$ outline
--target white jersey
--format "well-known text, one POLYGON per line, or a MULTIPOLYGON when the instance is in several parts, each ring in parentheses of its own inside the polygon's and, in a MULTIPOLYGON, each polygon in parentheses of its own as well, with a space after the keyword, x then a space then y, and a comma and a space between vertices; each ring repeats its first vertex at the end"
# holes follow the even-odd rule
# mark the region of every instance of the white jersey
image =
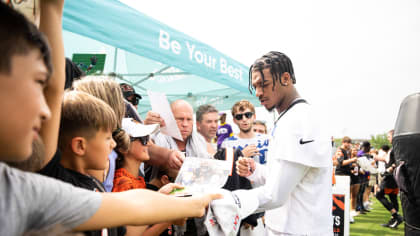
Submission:
POLYGON ((268 162, 267 166, 269 172, 277 170, 270 170, 270 160, 278 159, 296 163, 309 167, 308 171, 292 192, 284 205, 278 208, 266 211, 266 223, 268 227, 275 232, 287 233, 300 235, 333 235, 332 226, 333 226, 332 211, 332 160, 330 156, 331 150, 331 145, 329 136, 324 134, 324 130, 310 106, 304 103, 294 105, 282 118, 278 120, 273 130, 273 138, 269 145, 268 162))
POLYGON ((256 133, 254 137, 249 139, 241 138, 236 135, 234 135, 230 137, 225 139, 222 144, 222 148, 232 148, 242 150, 249 145, 250 145, 254 144, 257 148, 259 151, 260 155, 258 156, 254 156, 253 159, 257 162, 261 164, 266 164, 267 160, 266 158, 266 154, 268 150, 269 140, 269 136, 267 135, 256 133))
POLYGON ((255 195, 259 200, 261 209, 266 209, 266 225, 269 235, 295 235, 328 236, 333 235, 332 200, 332 174, 331 143, 329 135, 324 134, 324 130, 315 113, 308 104, 301 103, 295 105, 285 113, 274 126, 268 149, 266 167, 257 165, 257 170, 249 178, 258 182, 263 186, 249 191, 251 195, 255 195))

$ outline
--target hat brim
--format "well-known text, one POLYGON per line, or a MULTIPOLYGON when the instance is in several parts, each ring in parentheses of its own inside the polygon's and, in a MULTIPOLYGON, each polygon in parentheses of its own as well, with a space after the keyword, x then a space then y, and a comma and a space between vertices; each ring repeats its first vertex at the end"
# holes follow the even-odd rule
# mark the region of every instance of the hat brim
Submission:
POLYGON ((131 118, 124 118, 122 122, 122 129, 130 136, 135 138, 139 137, 143 137, 149 135, 151 135, 159 131, 159 126, 158 124, 144 125, 140 123, 136 122, 131 118))
POLYGON ((129 135, 135 138, 138 137, 142 137, 154 134, 155 133, 159 130, 159 126, 158 124, 146 125, 138 124, 137 123, 137 127, 139 127, 138 125, 141 125, 142 127, 143 128, 136 128, 132 133, 133 134, 129 135))

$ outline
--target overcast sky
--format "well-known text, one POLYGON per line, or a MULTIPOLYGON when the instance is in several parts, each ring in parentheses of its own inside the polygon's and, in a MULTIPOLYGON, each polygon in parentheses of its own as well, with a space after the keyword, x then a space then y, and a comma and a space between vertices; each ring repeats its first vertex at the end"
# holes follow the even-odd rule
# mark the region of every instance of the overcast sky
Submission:
POLYGON ((371 134, 383 133, 394 127, 400 104, 406 96, 420 91, 420 0, 354 0, 338 1, 334 0, 242 1, 213 0, 209 1, 141 1, 121 0, 147 15, 215 48, 225 54, 248 66, 268 51, 274 50, 286 53, 293 61, 297 82, 296 86, 301 96, 319 107, 319 111, 328 119, 331 134, 338 138, 347 135, 353 138, 369 138, 371 134))

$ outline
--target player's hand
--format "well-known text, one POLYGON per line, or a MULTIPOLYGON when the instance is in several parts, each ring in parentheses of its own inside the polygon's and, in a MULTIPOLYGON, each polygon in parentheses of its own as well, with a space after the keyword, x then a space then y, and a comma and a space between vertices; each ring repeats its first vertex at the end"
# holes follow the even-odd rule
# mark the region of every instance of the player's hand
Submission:
POLYGON ((169 154, 168 163, 168 167, 170 168, 179 170, 181 167, 185 158, 184 154, 182 152, 175 150, 171 150, 171 151, 169 154))
POLYGON ((244 157, 249 157, 258 156, 260 155, 259 151, 256 146, 257 145, 251 144, 253 145, 249 145, 245 147, 245 148, 241 150, 244 157))
POLYGON ((161 128, 166 126, 165 122, 160 116, 160 114, 152 111, 149 111, 146 116, 145 121, 144 119, 144 124, 148 125, 151 124, 159 124, 161 128))
POLYGON ((160 193, 166 194, 167 195, 173 191, 173 190, 178 189, 183 189, 184 187, 178 184, 174 183, 171 183, 167 184, 161 187, 158 191, 160 193))
POLYGON ((251 175, 254 171, 256 167, 254 160, 251 158, 244 157, 240 157, 236 163, 236 170, 237 174, 243 177, 247 177, 251 175))

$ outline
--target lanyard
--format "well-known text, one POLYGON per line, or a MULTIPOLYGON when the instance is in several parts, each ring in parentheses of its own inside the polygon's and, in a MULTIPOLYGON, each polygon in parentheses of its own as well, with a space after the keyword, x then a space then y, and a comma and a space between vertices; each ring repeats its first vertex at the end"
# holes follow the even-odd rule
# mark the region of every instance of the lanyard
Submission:
POLYGON ((271 134, 272 134, 271 136, 275 135, 274 134, 274 132, 276 128, 277 123, 281 117, 285 115, 287 112, 288 111, 294 106, 299 103, 307 103, 307 101, 303 99, 298 99, 294 101, 287 107, 287 109, 281 113, 279 117, 278 117, 274 123, 274 127, 271 134))

